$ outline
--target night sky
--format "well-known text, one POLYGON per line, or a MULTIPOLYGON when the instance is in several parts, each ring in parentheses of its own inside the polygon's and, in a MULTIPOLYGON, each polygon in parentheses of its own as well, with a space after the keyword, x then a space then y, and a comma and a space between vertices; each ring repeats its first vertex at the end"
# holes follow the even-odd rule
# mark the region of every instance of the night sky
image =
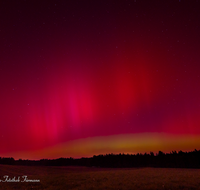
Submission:
POLYGON ((189 151, 200 148, 200 28, 200 2, 196 0, 120 0, 103 0, 87 1, 77 0, 67 1, 63 0, 35 1, 28 0, 8 1, 0 1, 0 146, 0 156, 27 159, 33 159, 67 157, 87 157, 100 154, 113 153, 140 153, 160 150, 166 152, 177 150, 189 151))

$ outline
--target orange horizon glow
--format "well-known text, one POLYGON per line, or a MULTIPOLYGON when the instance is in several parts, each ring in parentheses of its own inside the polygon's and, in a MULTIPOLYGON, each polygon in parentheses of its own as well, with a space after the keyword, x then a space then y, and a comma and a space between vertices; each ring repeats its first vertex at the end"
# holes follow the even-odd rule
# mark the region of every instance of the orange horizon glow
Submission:
POLYGON ((185 152, 192 151, 196 149, 200 146, 200 136, 190 135, 173 135, 162 133, 142 133, 140 134, 125 134, 106 136, 96 137, 92 137, 70 141, 69 142, 56 145, 42 149, 33 151, 18 152, 6 153, 7 157, 14 157, 14 159, 27 159, 31 160, 48 159, 66 158, 73 157, 71 158, 91 157, 102 154, 102 155, 114 153, 112 154, 128 154, 147 153, 154 152, 155 155, 159 150, 165 153, 169 153, 173 151, 181 151, 185 152))

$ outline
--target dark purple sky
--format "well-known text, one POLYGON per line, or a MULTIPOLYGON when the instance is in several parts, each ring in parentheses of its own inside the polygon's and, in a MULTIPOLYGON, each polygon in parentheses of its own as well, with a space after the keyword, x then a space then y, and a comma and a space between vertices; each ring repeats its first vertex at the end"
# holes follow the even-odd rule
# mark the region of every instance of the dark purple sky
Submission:
MULTIPOLYGON (((1 143, 0 154, 7 156, 14 155, 24 158, 31 152, 48 149, 51 153, 51 148, 68 143, 63 149, 72 149, 69 144, 81 140, 82 145, 76 143, 77 152, 70 154, 82 156, 118 151, 120 146, 124 146, 124 152, 128 152, 127 147, 131 147, 133 142, 125 143, 124 137, 118 141, 112 139, 118 135, 136 135, 155 135, 167 134, 169 142, 172 135, 198 138, 200 133, 200 26, 200 1, 172 0, 155 1, 151 0, 95 1, 66 1, 62 0, 52 1, 19 1, 0 1, 0 8, 0 145, 1 143), (89 144, 93 144, 93 149, 88 150, 84 143, 88 138, 92 139, 89 144), (106 141, 99 145, 96 140, 101 137, 105 137, 106 141), (109 145, 114 144, 108 151, 103 144, 109 145)), ((174 147, 166 143, 166 147, 172 148, 199 149, 199 144, 190 145, 189 139, 183 146, 178 147, 175 142, 174 147)), ((56 153, 56 147, 52 156, 72 156, 64 152, 56 153)), ((136 151, 135 146, 140 146, 142 141, 137 140, 132 148, 132 152, 136 151)), ((159 147, 161 140, 157 140, 151 147, 159 147)), ((38 153, 38 158, 45 155, 38 153)), ((153 141, 145 140, 147 144, 153 141)), ((144 149, 137 149, 138 152, 144 149)))

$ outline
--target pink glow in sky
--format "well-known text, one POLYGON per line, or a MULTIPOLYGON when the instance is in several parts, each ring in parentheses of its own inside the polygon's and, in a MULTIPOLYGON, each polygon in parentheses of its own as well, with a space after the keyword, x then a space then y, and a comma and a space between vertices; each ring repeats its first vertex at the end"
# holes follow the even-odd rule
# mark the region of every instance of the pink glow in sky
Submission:
POLYGON ((0 144, 4 146, 0 147, 0 156, 16 156, 16 158, 37 158, 63 156, 92 156, 93 154, 125 152, 133 153, 148 151, 172 151, 176 149, 188 150, 199 149, 199 141, 190 139, 198 139, 200 134, 200 94, 199 87, 200 81, 199 32, 199 2, 189 2, 169 1, 165 2, 145 1, 141 0, 136 2, 127 0, 121 2, 111 1, 79 2, 75 3, 65 1, 40 3, 30 2, 0 3, 0 13, 2 18, 0 32, 1 36, 0 77, 1 92, 0 97, 0 144), (134 137, 138 140, 130 140, 134 137), (170 142, 173 137, 173 143, 170 142))

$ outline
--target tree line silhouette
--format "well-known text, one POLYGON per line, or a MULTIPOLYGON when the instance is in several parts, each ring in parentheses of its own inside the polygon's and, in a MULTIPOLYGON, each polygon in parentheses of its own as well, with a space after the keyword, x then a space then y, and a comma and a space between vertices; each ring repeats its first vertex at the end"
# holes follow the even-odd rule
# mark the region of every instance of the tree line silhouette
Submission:
POLYGON ((176 168, 200 168, 200 150, 196 150, 189 152, 178 151, 180 152, 173 151, 169 153, 164 154, 161 150, 155 155, 153 152, 141 154, 115 154, 97 155, 99 156, 94 155, 93 157, 87 158, 83 157, 78 159, 70 158, 47 159, 35 160, 21 160, 23 159, 16 160, 13 158, 0 158, 0 164, 12 165, 41 166, 76 166, 99 167, 119 168, 134 167, 153 167, 176 168))

